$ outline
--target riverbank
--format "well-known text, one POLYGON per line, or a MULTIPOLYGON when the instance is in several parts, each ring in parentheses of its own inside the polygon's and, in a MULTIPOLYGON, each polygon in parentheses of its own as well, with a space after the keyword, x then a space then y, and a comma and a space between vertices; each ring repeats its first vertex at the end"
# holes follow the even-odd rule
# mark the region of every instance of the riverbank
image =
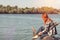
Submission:
POLYGON ((56 14, 60 13, 60 9, 56 9, 51 7, 43 7, 37 8, 31 7, 33 8, 24 7, 26 8, 21 8, 17 6, 12 6, 8 5, 6 6, 0 5, 0 14, 42 14, 42 12, 45 12, 49 14, 56 14))

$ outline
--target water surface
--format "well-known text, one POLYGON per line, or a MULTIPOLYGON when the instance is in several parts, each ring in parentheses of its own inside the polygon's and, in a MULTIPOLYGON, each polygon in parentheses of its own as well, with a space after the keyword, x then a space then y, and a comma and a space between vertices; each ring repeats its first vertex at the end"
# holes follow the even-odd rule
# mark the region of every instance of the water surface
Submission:
MULTIPOLYGON (((43 20, 42 22, 41 14, 0 14, 0 40, 31 40, 32 38, 32 30, 31 29, 33 25, 36 29, 37 31, 39 27, 43 25, 43 20)), ((51 14, 53 15, 49 14, 49 17, 55 21, 60 22, 60 15, 58 14, 51 14)), ((58 33, 58 35, 56 36, 60 37, 60 25, 58 25, 57 27, 58 33)))

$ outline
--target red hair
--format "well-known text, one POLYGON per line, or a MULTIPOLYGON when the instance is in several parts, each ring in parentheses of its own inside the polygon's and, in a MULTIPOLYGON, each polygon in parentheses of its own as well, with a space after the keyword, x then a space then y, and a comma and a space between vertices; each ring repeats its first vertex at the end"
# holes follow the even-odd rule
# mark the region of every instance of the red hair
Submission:
POLYGON ((42 18, 44 22, 44 24, 48 21, 46 20, 52 21, 48 16, 46 12, 45 11, 42 15, 42 18))
POLYGON ((45 11, 42 15, 42 18, 48 18, 47 12, 46 14, 45 11))

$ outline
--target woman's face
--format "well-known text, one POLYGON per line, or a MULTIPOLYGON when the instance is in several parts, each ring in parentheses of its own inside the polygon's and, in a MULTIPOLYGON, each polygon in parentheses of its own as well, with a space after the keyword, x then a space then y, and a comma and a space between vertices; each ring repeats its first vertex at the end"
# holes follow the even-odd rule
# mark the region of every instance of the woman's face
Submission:
POLYGON ((44 20, 42 21, 45 21, 49 18, 44 18, 45 17, 41 18, 44 20))
POLYGON ((45 12, 43 15, 42 13, 42 18, 44 22, 46 22, 48 18, 48 16, 45 12))

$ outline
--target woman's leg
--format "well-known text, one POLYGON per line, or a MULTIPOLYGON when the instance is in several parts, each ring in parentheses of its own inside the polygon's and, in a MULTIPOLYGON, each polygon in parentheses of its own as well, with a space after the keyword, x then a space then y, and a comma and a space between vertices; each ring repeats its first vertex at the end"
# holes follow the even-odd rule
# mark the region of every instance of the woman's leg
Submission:
MULTIPOLYGON (((36 37, 35 35, 33 38, 37 38, 39 36, 37 34, 40 32, 41 32, 45 29, 43 28, 45 27, 41 26, 36 33, 36 37)), ((44 34, 40 36, 40 40, 41 39, 46 36, 47 33, 42 33, 44 34)))
POLYGON ((38 33, 43 31, 44 29, 44 27, 42 25, 38 30, 36 34, 38 34, 38 33))
MULTIPOLYGON (((38 33, 43 31, 44 29, 44 27, 42 25, 38 30, 36 34, 38 34, 38 33)), ((40 40, 41 39, 46 36, 48 35, 46 31, 45 33, 44 33, 40 36, 40 40)))

